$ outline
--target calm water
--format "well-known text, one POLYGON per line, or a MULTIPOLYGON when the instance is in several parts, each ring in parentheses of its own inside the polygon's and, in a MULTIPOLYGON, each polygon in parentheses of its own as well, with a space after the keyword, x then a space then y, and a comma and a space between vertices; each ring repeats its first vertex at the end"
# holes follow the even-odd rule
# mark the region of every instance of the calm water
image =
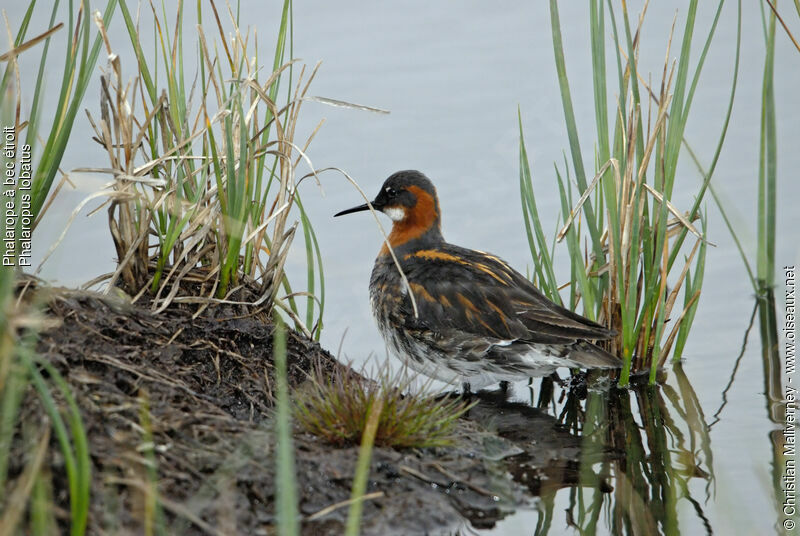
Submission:
MULTIPOLYGON (((307 104, 302 127, 309 133, 322 116, 328 120, 308 152, 316 167, 337 166, 346 169, 371 196, 393 170, 412 168, 424 171, 439 187, 445 236, 453 243, 495 252, 523 271, 530 262, 518 198, 518 158, 517 105, 522 112, 542 220, 555 222, 558 212, 553 166, 568 146, 553 62, 549 13, 545 2, 517 2, 500 9, 482 2, 406 2, 399 4, 312 1, 295 5, 295 57, 324 62, 310 93, 389 109, 390 116, 307 104)), ((691 382, 702 428, 714 421, 747 328, 754 301, 743 265, 716 209, 709 203, 709 239, 718 246, 708 251, 704 289, 684 365, 687 381, 672 372, 656 400, 681 431, 665 446, 670 455, 699 471, 678 494, 677 506, 680 530, 686 534, 704 533, 708 524, 716 534, 769 534, 779 529, 771 481, 771 443, 758 330, 753 331, 718 421, 699 442, 683 407, 669 399, 669 392, 686 393, 686 381, 691 382)), ((367 281, 381 238, 366 214, 331 220, 332 213, 362 202, 342 177, 331 173, 324 179, 324 194, 310 182, 303 183, 304 202, 316 225, 326 269, 327 299, 323 344, 332 350, 342 347, 342 358, 363 364, 370 355, 383 359, 385 351, 368 309, 367 281)), ((752 0, 744 6, 742 61, 733 118, 714 179, 740 227, 754 229, 763 44, 759 7, 752 0)), ((800 264, 797 231, 800 227, 797 171, 800 167, 800 55, 779 30, 776 66, 780 191, 778 212, 777 265, 800 264)), ((705 164, 710 160, 723 120, 732 72, 736 17, 735 4, 726 5, 695 101, 686 136, 705 164)), ((82 213, 42 273, 47 279, 74 286, 113 268, 114 254, 102 211, 88 220, 82 213)), ((591 162, 594 135, 587 16, 584 3, 562 2, 561 15, 569 74, 586 162, 591 162)), ((505 520, 494 529, 495 534, 527 534, 552 511, 551 534, 571 533, 565 514, 575 496, 567 489, 505 520)), ((676 8, 669 2, 652 2, 645 23, 640 69, 660 78, 668 32, 676 8)), ((79 190, 64 193, 40 228, 35 250, 40 258, 62 230, 63 217, 107 179, 76 174, 72 177, 79 190)), ((81 116, 61 168, 106 165, 100 148, 89 143, 89 123, 81 116)), ((261 46, 277 25, 275 8, 244 0, 247 20, 258 26, 261 46)), ((676 205, 687 207, 700 178, 685 154, 680 161, 676 205)), ((711 2, 705 2, 697 19, 701 33, 711 24, 711 2)), ((304 253, 299 245, 288 263, 290 271, 302 271, 304 253)), ((20 21, 23 4, 6 5, 11 21, 20 21)), ((85 104, 93 113, 97 84, 90 88, 85 104)), ((599 532, 608 531, 608 517, 600 516, 599 532)), ((563 282, 568 265, 561 263, 556 270, 563 282)), ((133 62, 123 54, 123 66, 130 74, 133 62)), ((121 31, 117 49, 128 49, 121 31)), ((752 247, 752 233, 744 233, 746 247, 752 247)), ((640 406, 636 393, 630 393, 632 407, 640 406)), ((778 289, 779 320, 783 307, 778 289)))

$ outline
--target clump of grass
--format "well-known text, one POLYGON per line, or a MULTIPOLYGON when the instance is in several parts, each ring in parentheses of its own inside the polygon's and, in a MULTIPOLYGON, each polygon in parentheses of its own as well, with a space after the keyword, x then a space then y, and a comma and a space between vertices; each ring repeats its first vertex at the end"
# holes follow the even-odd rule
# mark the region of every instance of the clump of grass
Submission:
MULTIPOLYGON (((649 370, 651 382, 655 382, 656 372, 672 352, 674 361, 680 358, 695 314, 703 280, 706 248, 706 221, 701 206, 727 131, 737 79, 739 38, 736 45, 735 69, 728 109, 712 164, 688 211, 673 205, 678 157, 695 90, 724 3, 720 1, 693 72, 690 68, 690 54, 695 34, 696 0, 689 3, 677 61, 670 61, 672 39, 668 44, 659 87, 641 77, 638 54, 644 11, 637 27, 632 28, 626 4, 621 5, 622 33, 618 33, 618 12, 600 0, 590 2, 590 31, 597 140, 594 162, 594 178, 589 180, 581 149, 566 69, 557 1, 550 0, 554 52, 570 148, 571 163, 565 162, 563 171, 555 166, 564 224, 556 240, 566 239, 571 266, 571 281, 567 306, 574 309, 582 300, 584 314, 619 332, 607 347, 625 360, 619 384, 626 385, 633 370, 649 370), (611 22, 618 86, 614 90, 615 117, 609 118, 605 39, 607 18, 611 22), (691 235, 695 244, 686 241, 691 235)), ((552 246, 548 246, 535 203, 533 183, 520 120, 520 178, 521 196, 537 282, 546 294, 556 301, 562 300, 552 269, 552 246)))
POLYGON ((392 374, 385 368, 380 370, 377 381, 368 380, 350 369, 332 374, 325 374, 316 366, 309 375, 309 379, 294 395, 294 414, 297 421, 304 430, 320 437, 337 446, 354 445, 359 443, 369 420, 371 410, 378 404, 381 408, 374 434, 374 445, 403 448, 408 447, 431 447, 450 445, 454 439, 456 420, 473 406, 460 399, 444 398, 436 400, 423 390, 419 393, 408 392, 413 379, 392 374))
POLYGON ((110 168, 96 171, 113 174, 115 180, 104 193, 110 198, 109 225, 119 260, 117 270, 107 277, 107 288, 118 285, 137 297, 149 293, 157 312, 178 301, 236 300, 234 293, 244 285, 259 285, 257 305, 280 307, 306 335, 319 337, 324 298, 311 296, 324 285, 321 259, 314 232, 297 196, 298 165, 311 163, 304 153, 317 130, 304 142, 294 140, 300 109, 316 70, 307 75, 303 68, 292 86, 292 62, 285 62, 290 23, 290 0, 285 0, 272 69, 265 77, 260 69, 256 35, 241 31, 232 8, 221 14, 212 1, 214 29, 207 34, 199 4, 195 29, 199 68, 193 81, 184 75, 184 4, 179 2, 173 22, 153 9, 154 37, 160 52, 153 58, 145 58, 137 22, 133 20, 125 0, 119 3, 138 62, 134 81, 126 82, 119 57, 114 54, 104 28, 98 20, 109 56, 109 67, 103 78, 99 118, 90 117, 98 141, 109 157, 110 168), (298 225, 288 219, 292 209, 299 211, 308 261, 308 293, 294 293, 282 269, 298 225), (294 297, 307 294, 307 313, 303 322, 294 297), (278 101, 280 82, 288 77, 289 90, 284 104, 278 101), (282 288, 285 298, 275 299, 282 288))

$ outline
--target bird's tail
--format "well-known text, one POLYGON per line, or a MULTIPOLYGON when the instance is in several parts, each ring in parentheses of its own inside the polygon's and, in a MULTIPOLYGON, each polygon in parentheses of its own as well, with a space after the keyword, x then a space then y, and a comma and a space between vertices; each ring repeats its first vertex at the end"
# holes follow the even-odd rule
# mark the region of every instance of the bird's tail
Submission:
POLYGON ((595 345, 586 341, 578 341, 570 346, 569 359, 576 362, 582 368, 620 368, 622 365, 622 360, 618 357, 595 345))

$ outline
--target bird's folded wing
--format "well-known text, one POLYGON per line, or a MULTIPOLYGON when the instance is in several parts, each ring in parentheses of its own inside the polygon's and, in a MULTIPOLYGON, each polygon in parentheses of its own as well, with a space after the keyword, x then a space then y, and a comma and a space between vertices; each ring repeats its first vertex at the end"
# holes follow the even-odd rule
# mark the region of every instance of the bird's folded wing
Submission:
POLYGON ((401 304, 409 327, 422 327, 441 333, 458 330, 500 341, 524 341, 549 344, 570 343, 580 339, 607 339, 615 334, 599 325, 551 302, 529 281, 497 257, 484 253, 448 245, 446 249, 431 252, 421 251, 414 254, 414 262, 402 263, 419 311, 419 318, 414 317, 410 300, 407 295, 401 304))

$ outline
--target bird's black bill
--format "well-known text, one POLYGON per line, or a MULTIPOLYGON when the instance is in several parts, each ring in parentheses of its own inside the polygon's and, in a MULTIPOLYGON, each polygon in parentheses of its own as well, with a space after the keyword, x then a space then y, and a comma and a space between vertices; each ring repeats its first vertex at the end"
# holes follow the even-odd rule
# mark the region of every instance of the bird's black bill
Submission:
POLYGON ((359 212, 369 210, 369 205, 365 203, 365 204, 361 205, 348 209, 342 211, 334 215, 334 217, 336 217, 357 212, 359 212))

